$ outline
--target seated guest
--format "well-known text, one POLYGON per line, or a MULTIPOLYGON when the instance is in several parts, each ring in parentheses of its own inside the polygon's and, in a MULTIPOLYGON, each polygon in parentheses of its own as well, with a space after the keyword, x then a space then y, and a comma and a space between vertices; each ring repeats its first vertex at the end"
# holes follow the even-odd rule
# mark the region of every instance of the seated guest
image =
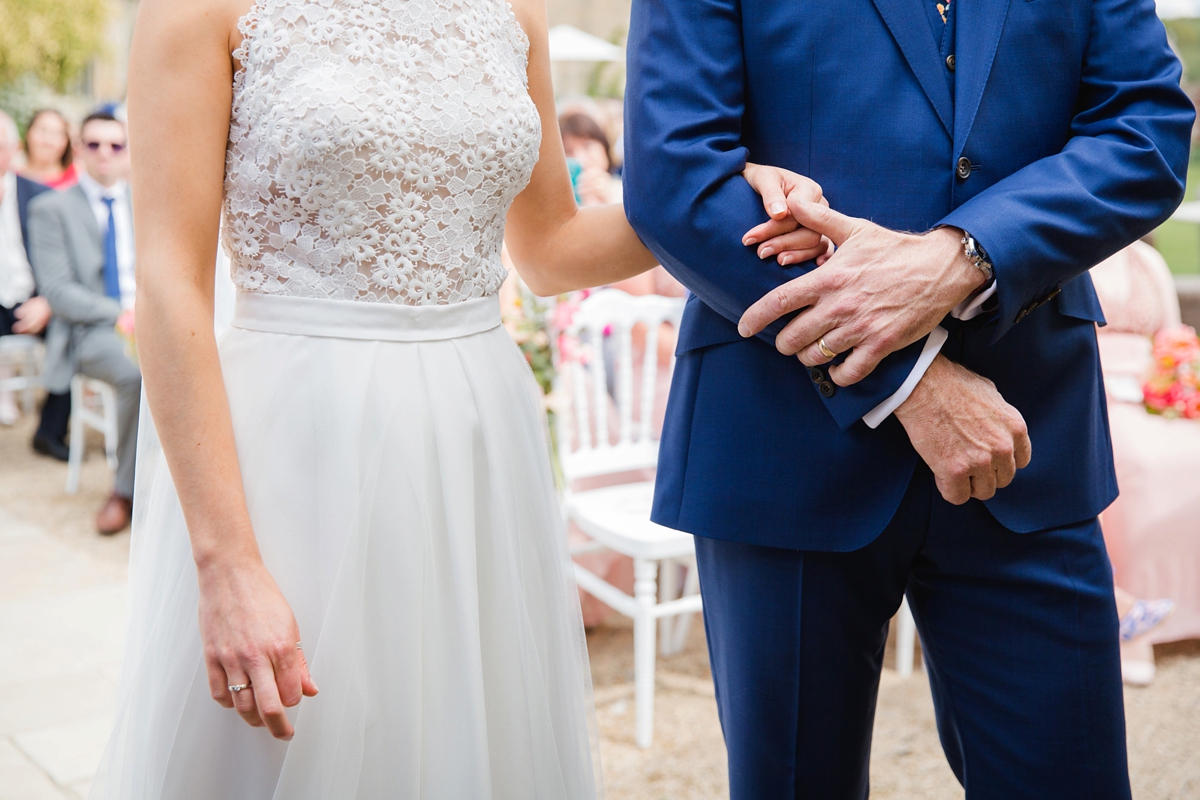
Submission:
POLYGON ((1139 606, 1117 592, 1122 633, 1130 632, 1122 647, 1122 669, 1127 683, 1146 684, 1155 675, 1153 644, 1200 638, 1200 488, 1195 476, 1200 468, 1200 422, 1149 414, 1143 402, 1142 384, 1154 363, 1152 338, 1158 331, 1180 324, 1180 309, 1173 278, 1163 258, 1148 244, 1136 242, 1090 270, 1108 325, 1098 329, 1098 344, 1107 394, 1113 453, 1120 495, 1103 514, 1103 531, 1117 584, 1135 598, 1150 598, 1139 606), (1170 604, 1152 598, 1170 598, 1170 604))
POLYGON ((135 295, 133 223, 128 185, 124 179, 128 169, 125 126, 109 114, 97 113, 86 118, 80 128, 82 168, 77 185, 65 191, 43 193, 30 204, 28 227, 31 261, 42 291, 55 313, 47 332, 46 385, 50 391, 66 391, 76 372, 111 384, 117 392, 118 434, 118 464, 114 490, 97 516, 96 525, 101 534, 114 534, 130 523, 141 377, 113 326, 123 309, 132 307, 135 295))
MULTIPOLYGON (((11 117, 0 110, 0 336, 14 334, 43 335, 52 315, 51 308, 45 297, 39 296, 29 261, 26 228, 29 201, 35 196, 47 191, 46 187, 16 175, 9 168, 19 143, 17 127, 11 117)), ((66 460, 67 448, 64 442, 70 406, 69 393, 49 394, 43 409, 42 420, 34 440, 34 448, 42 453, 66 460)), ((0 422, 11 425, 16 419, 16 408, 12 395, 0 396, 0 422)))
POLYGON ((73 161, 69 122, 62 114, 52 109, 42 109, 34 112, 28 124, 24 142, 25 164, 21 171, 24 177, 54 189, 62 190, 74 185, 78 176, 73 161))

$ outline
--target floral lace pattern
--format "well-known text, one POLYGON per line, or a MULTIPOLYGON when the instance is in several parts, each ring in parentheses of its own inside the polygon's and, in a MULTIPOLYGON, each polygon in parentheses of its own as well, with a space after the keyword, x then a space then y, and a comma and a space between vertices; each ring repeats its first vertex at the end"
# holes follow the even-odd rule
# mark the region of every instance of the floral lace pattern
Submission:
POLYGON ((541 130, 537 111, 528 94, 526 69, 528 42, 505 0, 261 0, 240 24, 244 42, 234 55, 242 66, 235 79, 225 183, 224 244, 231 258, 233 282, 241 290, 303 297, 419 305, 455 303, 496 293, 506 274, 500 258, 507 208, 528 182, 538 155, 541 130))

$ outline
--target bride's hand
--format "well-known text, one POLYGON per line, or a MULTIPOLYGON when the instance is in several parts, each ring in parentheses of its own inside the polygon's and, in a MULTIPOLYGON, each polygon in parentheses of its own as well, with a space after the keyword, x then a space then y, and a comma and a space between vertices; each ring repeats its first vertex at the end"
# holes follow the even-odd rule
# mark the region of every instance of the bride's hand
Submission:
POLYGON ((753 228, 744 235, 743 244, 747 246, 757 245, 757 254, 763 259, 774 256, 780 265, 796 264, 815 258, 820 266, 832 253, 832 243, 828 238, 797 223, 788 210, 789 200, 829 205, 820 185, 805 176, 780 168, 747 163, 743 176, 754 190, 762 197, 764 207, 771 219, 753 228))
POLYGON ((284 709, 298 705, 302 696, 314 697, 318 690, 311 677, 302 651, 297 623, 289 605, 264 565, 257 560, 249 564, 202 568, 200 572, 200 625, 210 690, 213 698, 225 708, 235 708, 245 721, 255 727, 266 726, 277 739, 290 740, 295 733, 284 709), (248 683, 250 687, 233 694, 228 686, 248 683))

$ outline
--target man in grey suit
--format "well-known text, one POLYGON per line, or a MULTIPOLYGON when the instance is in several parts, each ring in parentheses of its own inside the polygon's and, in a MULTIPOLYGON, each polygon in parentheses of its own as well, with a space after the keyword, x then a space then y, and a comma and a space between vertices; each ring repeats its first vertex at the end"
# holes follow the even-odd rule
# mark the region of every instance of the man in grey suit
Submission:
POLYGON ((133 228, 129 190, 125 178, 129 169, 125 126, 109 114, 97 113, 86 118, 79 129, 82 145, 80 159, 84 168, 76 186, 62 193, 46 192, 30 202, 28 226, 30 258, 40 290, 55 313, 46 332, 45 386, 49 392, 66 391, 76 372, 109 383, 116 389, 118 412, 118 464, 114 490, 98 514, 96 524, 100 534, 114 534, 128 526, 131 516, 141 378, 139 368, 129 357, 113 326, 123 310, 132 307, 135 291, 133 228))

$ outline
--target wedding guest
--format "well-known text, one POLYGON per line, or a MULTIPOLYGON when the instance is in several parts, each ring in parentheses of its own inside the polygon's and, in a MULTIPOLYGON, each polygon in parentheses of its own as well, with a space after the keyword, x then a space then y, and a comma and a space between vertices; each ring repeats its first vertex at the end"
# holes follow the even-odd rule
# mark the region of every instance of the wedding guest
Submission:
POLYGON ((1162 330, 1180 326, 1180 308, 1173 278, 1163 257, 1145 242, 1136 242, 1089 270, 1108 324, 1097 330, 1116 473, 1121 493, 1103 513, 1104 538, 1118 584, 1135 597, 1169 598, 1170 616, 1163 600, 1145 601, 1149 607, 1141 608, 1119 590, 1116 597, 1122 632, 1122 674, 1127 684, 1144 685, 1152 681, 1156 672, 1153 644, 1200 638, 1200 542, 1196 521, 1200 516, 1200 495, 1194 475, 1200 464, 1200 426, 1194 421, 1148 413, 1142 388, 1155 363, 1153 338, 1162 330))
POLYGON ((53 109, 42 109, 34 112, 27 127, 24 143, 25 164, 21 171, 23 177, 54 189, 62 190, 74 185, 77 179, 77 171, 74 162, 69 123, 65 116, 53 109))
POLYGON ((115 534, 129 525, 131 515, 141 374, 129 357, 113 326, 123 309, 132 307, 135 294, 133 223, 129 191, 124 178, 129 168, 125 126, 109 113, 95 113, 86 118, 80 128, 82 165, 77 185, 64 192, 44 193, 31 203, 28 227, 32 267, 55 314, 47 333, 46 386, 52 391, 66 391, 75 372, 107 382, 116 389, 118 412, 118 463, 114 489, 97 516, 95 525, 101 534, 115 534))
MULTIPOLYGON (((26 229, 29 200, 49 189, 11 172, 10 166, 20 141, 16 123, 0 110, 0 336, 14 334, 43 335, 52 315, 50 304, 39 294, 29 262, 26 229)), ((69 394, 51 394, 46 398, 40 425, 34 439, 34 449, 65 461, 67 450, 64 442, 70 406, 69 394)), ((0 422, 7 425, 15 423, 19 413, 12 393, 0 394, 0 422)))
POLYGON ((578 200, 581 206, 602 205, 620 201, 620 184, 611 176, 612 163, 610 142, 599 124, 592 116, 582 112, 572 112, 560 116, 559 123, 565 152, 568 158, 578 163, 580 170, 577 176, 573 176, 578 200))

